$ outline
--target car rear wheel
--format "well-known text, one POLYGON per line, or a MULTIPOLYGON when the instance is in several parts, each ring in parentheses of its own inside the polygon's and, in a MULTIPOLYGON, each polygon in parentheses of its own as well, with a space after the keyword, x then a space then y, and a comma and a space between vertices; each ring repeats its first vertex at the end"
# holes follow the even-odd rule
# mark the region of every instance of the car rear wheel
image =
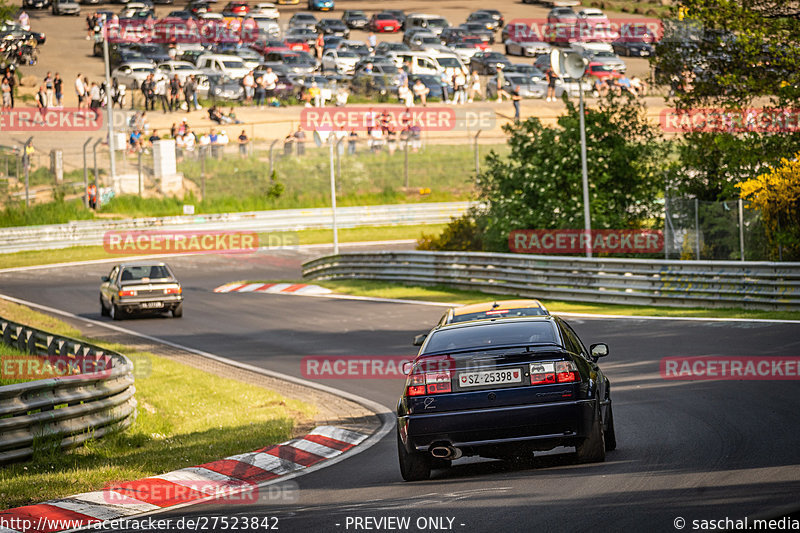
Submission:
POLYGON ((172 310, 172 314, 173 318, 178 318, 182 317, 183 314, 182 303, 181 303, 172 310))
POLYGON ((106 306, 103 300, 102 296, 101 295, 99 299, 100 301, 100 310, 101 316, 109 316, 109 310, 106 306))
POLYGON ((599 408, 595 412, 594 421, 589 436, 577 445, 576 448, 578 462, 583 463, 603 462, 605 458, 606 447, 602 421, 601 418, 599 408))
POLYGON ((110 317, 114 320, 123 320, 125 312, 117 305, 112 302, 110 310, 110 317))
POLYGON ((401 475, 405 481, 419 481, 429 479, 431 468, 431 456, 418 452, 413 452, 409 453, 406 449, 398 433, 397 436, 398 452, 401 475))
POLYGON ((605 441, 605 447, 606 451, 611 451, 615 449, 617 445, 616 440, 612 407, 613 406, 609 405, 608 410, 608 421, 606 425, 606 429, 604 433, 605 441))

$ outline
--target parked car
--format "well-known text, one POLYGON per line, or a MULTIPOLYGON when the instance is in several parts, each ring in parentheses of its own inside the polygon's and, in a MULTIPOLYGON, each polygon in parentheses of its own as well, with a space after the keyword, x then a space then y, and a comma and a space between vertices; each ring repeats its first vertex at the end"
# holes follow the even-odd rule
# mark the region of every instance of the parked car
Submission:
POLYGON ((614 52, 619 55, 631 57, 635 56, 642 57, 651 57, 654 53, 654 48, 652 44, 644 41, 637 41, 626 38, 620 38, 612 43, 612 47, 614 52))
POLYGON ((335 5, 334 0, 308 0, 308 9, 315 11, 330 11, 334 9, 335 5))
POLYGON ((80 15, 80 5, 74 0, 54 0, 51 7, 53 15, 73 15, 77 16, 80 15))
POLYGON ((100 311, 102 316, 109 316, 114 320, 119 320, 133 314, 141 314, 170 312, 176 319, 183 315, 183 297, 181 285, 168 265, 162 262, 143 261, 124 263, 114 266, 108 276, 103 276, 100 288, 100 311))
POLYGON ((280 26, 277 20, 268 15, 260 13, 251 14, 244 20, 252 20, 257 28, 259 35, 268 38, 276 38, 280 36, 281 32, 280 26))
POLYGON ((152 73, 155 79, 166 78, 165 74, 156 69, 154 64, 150 61, 132 61, 127 63, 122 64, 111 72, 111 78, 116 80, 120 85, 124 85, 128 88, 136 89, 140 87, 142 82, 152 73))
POLYGON ((537 57, 537 56, 550 53, 552 48, 551 45, 545 42, 522 40, 507 39, 504 43, 505 49, 505 53, 508 55, 531 57, 537 57))
POLYGON ((317 32, 321 32, 325 35, 338 35, 346 38, 349 37, 350 30, 346 24, 340 19, 326 18, 319 21, 316 26, 317 32))
POLYGON ((309 47, 315 46, 317 38, 316 30, 303 27, 303 28, 296 27, 298 28, 290 28, 286 33, 284 37, 287 42, 290 40, 304 40, 309 47))
POLYGON ((338 50, 332 49, 324 52, 322 57, 321 66, 322 72, 331 71, 349 74, 354 72, 356 63, 360 60, 361 56, 355 52, 347 50, 338 50))
POLYGON ((236 55, 224 54, 205 54, 198 57, 196 63, 198 68, 208 74, 220 73, 234 79, 241 79, 253 69, 247 67, 244 60, 236 55))
POLYGON ((351 40, 347 39, 349 40, 344 40, 338 45, 337 49, 342 50, 346 50, 354 52, 358 54, 362 58, 370 55, 371 53, 369 48, 365 42, 357 40, 351 40))
POLYGON ((233 0, 224 7, 222 11, 223 16, 239 16, 243 17, 249 14, 250 10, 250 6, 246 1, 242 0, 233 0))
POLYGON ((418 79, 422 82, 429 91, 427 98, 428 99, 434 98, 442 100, 445 94, 444 89, 447 88, 447 93, 451 98, 453 94, 453 89, 452 85, 443 81, 441 75, 419 74, 409 76, 409 86, 411 89, 418 79))
POLYGON ((198 95, 201 97, 216 100, 239 101, 244 100, 244 88, 241 83, 241 80, 231 78, 223 74, 204 74, 198 77, 198 95))
POLYGON ((200 75, 201 71, 197 68, 195 64, 185 61, 171 60, 157 65, 156 69, 170 79, 177 75, 182 84, 190 75, 200 75))
POLYGON ((464 35, 475 36, 480 37, 484 41, 492 45, 495 41, 494 31, 487 29, 483 24, 476 22, 467 22, 460 25, 460 28, 464 29, 464 35))
POLYGON ((512 64, 504 55, 498 52, 488 51, 477 53, 471 57, 469 65, 470 71, 476 71, 480 74, 487 74, 492 75, 496 73, 498 65, 502 64, 504 66, 512 64))
POLYGON ((401 25, 400 30, 403 31, 405 30, 405 24, 407 16, 403 10, 397 9, 383 9, 382 13, 388 14, 394 17, 394 19, 398 21, 401 25))
POLYGON ((488 45, 479 38, 477 37, 464 37, 459 40, 450 43, 446 46, 459 56, 467 64, 472 56, 481 51, 488 49, 488 45))
POLYGON ((257 3, 252 9, 250 13, 252 15, 258 14, 275 20, 279 20, 279 12, 274 3, 257 3))
POLYGON ((533 458, 534 452, 550 450, 562 446, 575 448, 577 461, 581 463, 601 462, 616 445, 610 382, 597 363, 610 352, 607 344, 597 343, 587 348, 569 324, 559 317, 545 315, 460 322, 437 326, 418 341, 422 344, 418 355, 406 368, 408 376, 396 412, 398 458, 402 477, 408 482, 428 479, 433 468, 450 466, 451 462, 465 456, 478 456, 504 459, 533 458))
POLYGON ((382 33, 394 33, 400 31, 402 25, 393 14, 385 13, 378 13, 372 15, 368 26, 371 31, 382 33))
POLYGON ((345 10, 341 19, 350 29, 365 29, 369 23, 369 19, 363 10, 345 10))
POLYGON ((570 7, 560 6, 562 7, 556 7, 550 10, 547 16, 547 20, 548 24, 566 23, 567 24, 577 24, 579 20, 576 12, 570 7))
POLYGON ((288 51, 289 49, 286 42, 284 41, 273 39, 266 40, 260 40, 250 45, 251 48, 263 56, 265 54, 272 51, 288 51))
POLYGON ((478 23, 483 25, 487 29, 494 32, 500 28, 500 22, 493 15, 485 11, 482 10, 471 13, 465 21, 469 23, 478 23))
POLYGON ((277 0, 277 4, 282 5, 295 5, 299 4, 299 0, 277 0))
POLYGON ((609 24, 609 19, 601 9, 588 7, 582 9, 577 12, 577 17, 580 22, 593 26, 599 23, 602 24, 609 24))
POLYGON ((439 37, 431 33, 415 33, 406 43, 412 50, 421 51, 434 50, 441 51, 447 48, 442 43, 439 37))
MULTIPOLYGON (((504 73, 504 81, 503 88, 507 93, 511 93, 514 87, 519 87, 519 93, 524 98, 544 98, 547 92, 548 84, 542 73, 542 77, 536 77, 520 73, 504 73)), ((497 80, 497 76, 494 76, 486 82, 486 95, 488 99, 495 99, 498 93, 497 80)))
POLYGON ((26 9, 44 9, 50 7, 51 3, 51 0, 23 0, 23 7, 26 9))
POLYGON ((500 11, 495 9, 483 9, 478 12, 486 13, 493 17, 497 22, 498 28, 502 28, 504 26, 505 22, 504 18, 500 11))
POLYGON ((427 30, 436 35, 440 35, 444 29, 450 26, 447 20, 439 15, 416 13, 407 16, 404 27, 405 31, 416 28, 422 28, 427 30))
POLYGON ((286 49, 297 52, 301 51, 304 52, 310 52, 310 46, 305 38, 301 36, 291 35, 286 37, 281 48, 286 49))
POLYGON ((411 51, 407 44, 400 42, 384 42, 377 43, 375 50, 375 54, 388 55, 397 52, 411 51))
POLYGON ((265 54, 264 59, 259 67, 260 69, 264 69, 268 66, 277 72, 283 72, 289 74, 309 74, 314 72, 317 68, 317 64, 315 59, 305 52, 290 52, 275 51, 265 54))
POLYGON ((317 18, 313 14, 306 12, 300 12, 293 14, 288 23, 288 29, 302 28, 309 29, 316 31, 317 18))

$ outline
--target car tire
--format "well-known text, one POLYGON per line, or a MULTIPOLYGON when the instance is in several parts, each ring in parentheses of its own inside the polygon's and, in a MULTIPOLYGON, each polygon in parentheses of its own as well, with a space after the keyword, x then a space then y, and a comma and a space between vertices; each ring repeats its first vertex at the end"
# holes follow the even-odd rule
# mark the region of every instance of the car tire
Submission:
POLYGON ((605 459, 605 440, 602 422, 599 407, 595 412, 594 420, 589 435, 576 446, 576 452, 578 463, 586 463, 603 462, 605 459))
POLYGON ((508 45, 505 45, 505 54, 508 55, 512 55, 511 53, 508 45))
POLYGON ((431 470, 431 456, 420 452, 413 452, 409 453, 406 449, 398 432, 397 439, 399 463, 402 477, 406 481, 420 481, 429 479, 431 470))
POLYGON ((123 319, 125 314, 123 310, 117 305, 112 302, 110 310, 110 316, 112 320, 118 321, 123 319))
POLYGON ((611 451, 616 449, 617 445, 615 433, 614 421, 612 407, 609 403, 608 410, 608 420, 606 425, 606 429, 604 433, 605 447, 606 451, 611 451))
POLYGON ((100 315, 105 317, 110 315, 109 310, 106 306, 103 300, 102 296, 101 295, 99 299, 100 301, 100 315))
POLYGON ((183 316, 183 312, 182 303, 181 303, 172 310, 172 317, 175 318, 180 318, 183 316))

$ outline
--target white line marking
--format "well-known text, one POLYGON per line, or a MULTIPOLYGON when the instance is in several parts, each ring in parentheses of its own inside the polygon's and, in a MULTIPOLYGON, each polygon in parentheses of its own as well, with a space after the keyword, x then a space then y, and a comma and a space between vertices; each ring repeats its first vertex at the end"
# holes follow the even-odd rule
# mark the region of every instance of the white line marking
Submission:
POLYGON ((343 442, 355 445, 363 441, 367 437, 360 433, 333 426, 321 426, 314 429, 309 435, 319 435, 343 442))
POLYGON ((321 457, 330 458, 343 453, 339 450, 333 449, 318 443, 303 439, 299 439, 291 444, 292 447, 321 457))

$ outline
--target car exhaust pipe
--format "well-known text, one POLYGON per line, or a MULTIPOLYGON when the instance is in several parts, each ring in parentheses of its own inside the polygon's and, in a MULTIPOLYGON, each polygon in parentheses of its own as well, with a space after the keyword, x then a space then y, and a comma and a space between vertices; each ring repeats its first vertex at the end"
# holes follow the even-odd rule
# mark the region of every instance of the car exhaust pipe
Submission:
POLYGON ((460 449, 449 446, 445 446, 442 445, 431 448, 430 452, 433 457, 441 459, 452 460, 460 458, 462 456, 462 452, 460 449))

